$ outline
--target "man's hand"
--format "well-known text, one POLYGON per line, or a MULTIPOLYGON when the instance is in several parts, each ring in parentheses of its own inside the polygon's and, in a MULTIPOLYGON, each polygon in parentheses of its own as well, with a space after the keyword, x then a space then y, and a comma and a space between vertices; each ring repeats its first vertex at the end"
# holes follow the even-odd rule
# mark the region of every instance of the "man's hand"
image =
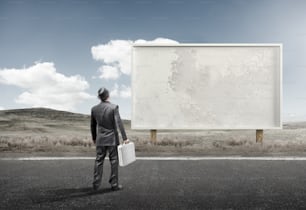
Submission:
POLYGON ((125 139, 127 140, 123 140, 123 142, 124 144, 128 144, 130 142, 129 139, 125 139))
POLYGON ((97 141, 93 140, 94 145, 97 143, 95 142, 97 141))

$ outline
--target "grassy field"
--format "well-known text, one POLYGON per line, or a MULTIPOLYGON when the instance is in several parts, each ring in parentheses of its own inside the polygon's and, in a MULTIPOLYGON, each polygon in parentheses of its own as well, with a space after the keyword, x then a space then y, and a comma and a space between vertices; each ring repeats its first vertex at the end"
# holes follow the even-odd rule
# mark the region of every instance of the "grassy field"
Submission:
MULTIPOLYGON (((126 129, 129 139, 135 143, 137 155, 243 155, 302 155, 306 154, 306 122, 285 123, 282 130, 264 130, 264 142, 261 144, 255 142, 255 130, 223 130, 191 131, 158 131, 158 140, 156 144, 152 144, 150 141, 149 131, 135 131, 130 129, 130 121, 124 120, 124 125, 126 129)), ((41 108, 30 109, 8 110, 0 111, 0 147, 1 155, 5 155, 11 152, 24 153, 45 153, 52 154, 63 153, 94 154, 95 147, 91 139, 89 127, 90 117, 86 115, 41 108)))

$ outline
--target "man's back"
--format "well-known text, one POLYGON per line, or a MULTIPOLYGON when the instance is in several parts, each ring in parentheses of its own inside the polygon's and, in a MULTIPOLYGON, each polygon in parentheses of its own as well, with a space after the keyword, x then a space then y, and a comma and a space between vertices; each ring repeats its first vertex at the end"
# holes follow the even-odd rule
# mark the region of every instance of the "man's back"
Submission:
POLYGON ((117 126, 118 126, 121 132, 123 139, 126 139, 126 135, 123 126, 119 113, 118 106, 107 101, 100 103, 92 108, 91 115, 91 129, 92 135, 94 140, 96 140, 96 146, 111 146, 118 145, 119 143, 119 138, 117 130, 117 126))

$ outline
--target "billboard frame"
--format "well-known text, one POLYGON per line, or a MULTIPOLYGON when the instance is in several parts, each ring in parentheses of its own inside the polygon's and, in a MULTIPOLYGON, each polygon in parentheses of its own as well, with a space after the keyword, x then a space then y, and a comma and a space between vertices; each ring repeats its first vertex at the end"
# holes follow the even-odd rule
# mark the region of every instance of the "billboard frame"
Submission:
POLYGON ((133 44, 131 50, 132 51, 131 56, 131 65, 132 69, 131 74, 131 84, 132 82, 131 91, 131 97, 132 101, 131 112, 131 129, 136 130, 178 130, 237 130, 252 130, 257 129, 255 130, 274 129, 283 129, 283 118, 282 114, 283 110, 283 55, 283 43, 192 43, 170 44, 161 44, 147 43, 145 44, 133 44), (229 128, 223 127, 221 128, 216 126, 214 127, 209 127, 205 128, 201 127, 185 128, 170 128, 148 127, 139 127, 135 126, 133 122, 134 104, 134 93, 135 91, 133 86, 135 78, 134 65, 133 61, 134 55, 134 49, 140 47, 279 47, 279 63, 280 61, 279 68, 280 66, 279 73, 279 112, 280 110, 279 117, 279 126, 265 126, 257 127, 251 126, 239 127, 227 127, 229 128))

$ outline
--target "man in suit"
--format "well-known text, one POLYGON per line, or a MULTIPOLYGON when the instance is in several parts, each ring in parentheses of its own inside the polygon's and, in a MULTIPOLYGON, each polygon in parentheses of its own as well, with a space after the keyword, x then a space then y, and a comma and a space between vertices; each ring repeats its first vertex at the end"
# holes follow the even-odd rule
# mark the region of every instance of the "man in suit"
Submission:
POLYGON ((109 100, 109 91, 105 88, 100 88, 98 91, 98 97, 102 101, 91 109, 91 129, 92 139, 96 146, 96 156, 94 168, 94 174, 93 189, 96 190, 98 189, 101 183, 103 170, 103 164, 107 151, 109 154, 109 158, 111 165, 111 175, 109 181, 112 190, 119 190, 123 188, 118 182, 118 154, 117 147, 119 144, 119 137, 117 128, 119 128, 124 143, 128 143, 128 141, 122 121, 120 117, 118 105, 112 104, 109 100))

